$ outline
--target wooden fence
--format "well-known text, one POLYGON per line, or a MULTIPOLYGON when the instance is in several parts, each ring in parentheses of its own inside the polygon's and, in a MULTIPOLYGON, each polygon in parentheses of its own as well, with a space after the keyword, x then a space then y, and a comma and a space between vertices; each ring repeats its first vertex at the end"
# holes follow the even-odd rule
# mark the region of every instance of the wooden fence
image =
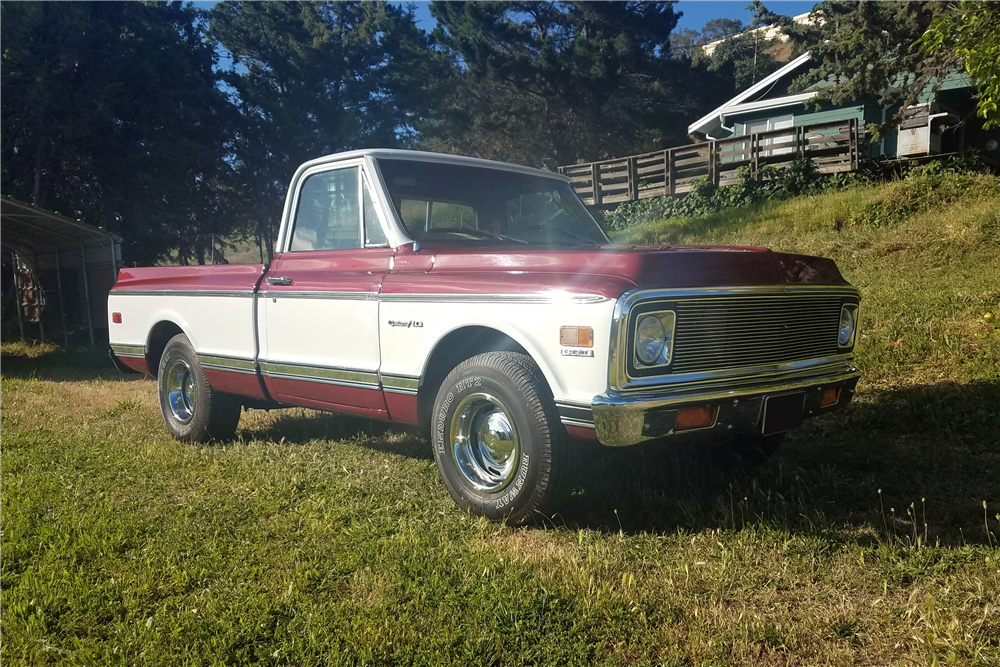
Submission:
POLYGON ((842 120, 758 133, 597 162, 559 167, 558 171, 570 178, 571 185, 585 204, 599 206, 690 191, 697 179, 707 178, 716 185, 725 186, 738 182, 740 168, 748 167, 753 177, 762 165, 787 166, 800 157, 809 158, 820 173, 833 173, 857 170, 865 131, 854 118, 842 120))

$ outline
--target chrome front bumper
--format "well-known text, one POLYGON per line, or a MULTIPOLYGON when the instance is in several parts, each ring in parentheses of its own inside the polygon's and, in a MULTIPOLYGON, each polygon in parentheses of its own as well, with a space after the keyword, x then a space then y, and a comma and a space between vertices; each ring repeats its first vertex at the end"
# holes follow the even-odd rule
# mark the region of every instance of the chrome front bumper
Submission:
POLYGON ((696 389, 680 387, 652 390, 639 393, 611 392, 597 396, 592 403, 592 412, 598 440, 606 446, 627 446, 667 436, 694 434, 716 436, 754 432, 760 433, 765 399, 771 396, 804 392, 803 420, 846 406, 851 401, 860 373, 854 366, 846 365, 838 369, 806 376, 753 384, 749 381, 696 389), (708 405, 719 407, 715 423, 707 427, 676 432, 674 426, 678 414, 682 408, 708 405), (821 399, 825 390, 836 385, 842 388, 837 403, 821 407, 821 399))

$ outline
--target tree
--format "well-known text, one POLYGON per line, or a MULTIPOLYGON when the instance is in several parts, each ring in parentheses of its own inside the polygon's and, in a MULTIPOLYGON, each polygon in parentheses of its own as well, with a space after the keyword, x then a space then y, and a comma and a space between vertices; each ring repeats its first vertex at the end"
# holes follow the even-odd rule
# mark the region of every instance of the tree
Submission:
POLYGON ((715 18, 707 21, 701 32, 702 43, 707 43, 740 34, 745 30, 741 20, 736 19, 724 18, 715 18))
POLYGON ((773 13, 759 0, 755 0, 746 8, 753 11, 753 19, 743 32, 732 32, 740 22, 730 23, 722 19, 715 19, 718 23, 713 25, 712 34, 723 34, 726 39, 713 50, 708 69, 721 75, 732 82, 732 92, 738 92, 744 90, 780 67, 780 63, 769 53, 777 44, 777 40, 768 36, 768 29, 772 26, 780 26, 784 29, 791 24, 791 20, 787 17, 773 13))
POLYGON ((679 19, 669 2, 433 2, 430 9, 440 25, 432 36, 454 63, 451 93, 437 122, 426 128, 426 142, 437 148, 547 167, 644 151, 683 142, 686 123, 701 106, 688 66, 671 58, 669 35, 679 19))
POLYGON ((270 253, 288 181, 301 162, 326 154, 365 147, 391 147, 412 144, 442 76, 442 58, 431 50, 426 34, 417 28, 411 13, 384 2, 221 2, 211 9, 211 32, 233 58, 224 78, 242 120, 234 141, 234 165, 248 195, 242 215, 248 224, 255 224, 266 251, 270 253))
POLYGON ((174 248, 183 259, 202 259, 213 233, 230 233, 224 205, 230 172, 224 160, 224 143, 230 118, 212 70, 215 55, 200 26, 198 12, 177 2, 158 5, 131 3, 4 3, 0 5, 3 52, 2 107, 2 188, 5 193, 122 234, 127 261, 150 263, 174 248))
POLYGON ((704 43, 704 39, 701 32, 689 28, 685 28, 673 33, 671 37, 671 52, 674 58, 690 60, 694 59, 704 43))
POLYGON ((740 20, 725 18, 708 19, 701 32, 687 28, 674 32, 671 36, 671 45, 672 53, 675 58, 685 58, 689 60, 698 61, 702 60, 702 47, 708 43, 741 33, 744 27, 740 20))
MULTIPOLYGON (((914 45, 928 29, 936 17, 947 9, 947 4, 935 2, 840 2, 827 0, 814 7, 810 23, 796 26, 789 31, 797 43, 809 49, 813 67, 793 82, 793 90, 800 90, 822 80, 837 84, 820 88, 813 102, 838 104, 849 103, 866 97, 874 99, 884 108, 900 104, 902 109, 914 104, 925 89, 941 81, 954 65, 954 52, 945 50, 930 57, 914 45)), ((881 126, 871 128, 877 137, 888 130, 900 120, 898 115, 881 126)))
POLYGON ((964 0, 956 4, 948 4, 947 9, 936 16, 927 30, 916 43, 924 53, 941 62, 959 61, 977 88, 978 97, 977 114, 985 119, 984 128, 1000 127, 1000 3, 964 0))

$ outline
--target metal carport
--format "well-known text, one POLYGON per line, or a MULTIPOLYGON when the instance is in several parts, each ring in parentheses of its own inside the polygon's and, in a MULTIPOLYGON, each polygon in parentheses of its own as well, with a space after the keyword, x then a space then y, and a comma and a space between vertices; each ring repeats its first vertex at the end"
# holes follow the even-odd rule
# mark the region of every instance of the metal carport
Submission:
POLYGON ((37 324, 40 339, 45 340, 45 323, 54 319, 47 306, 48 295, 56 294, 59 306, 58 319, 64 347, 69 346, 69 327, 86 325, 91 346, 95 346, 95 328, 107 329, 107 293, 114 284, 121 261, 121 238, 109 232, 5 196, 0 198, 0 243, 5 257, 11 260, 18 325, 22 341, 25 337, 26 325, 37 324))

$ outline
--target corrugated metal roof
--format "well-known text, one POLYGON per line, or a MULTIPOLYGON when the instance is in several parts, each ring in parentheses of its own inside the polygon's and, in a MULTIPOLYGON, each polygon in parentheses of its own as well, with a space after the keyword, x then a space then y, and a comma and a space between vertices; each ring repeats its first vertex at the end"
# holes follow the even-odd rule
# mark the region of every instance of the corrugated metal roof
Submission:
MULTIPOLYGON (((72 249, 96 247, 105 248, 109 254, 113 247, 120 247, 121 238, 115 234, 20 201, 9 197, 0 197, 0 238, 5 246, 18 246, 41 252, 47 252, 56 249, 72 249)), ((116 255, 116 261, 121 258, 116 255)))

